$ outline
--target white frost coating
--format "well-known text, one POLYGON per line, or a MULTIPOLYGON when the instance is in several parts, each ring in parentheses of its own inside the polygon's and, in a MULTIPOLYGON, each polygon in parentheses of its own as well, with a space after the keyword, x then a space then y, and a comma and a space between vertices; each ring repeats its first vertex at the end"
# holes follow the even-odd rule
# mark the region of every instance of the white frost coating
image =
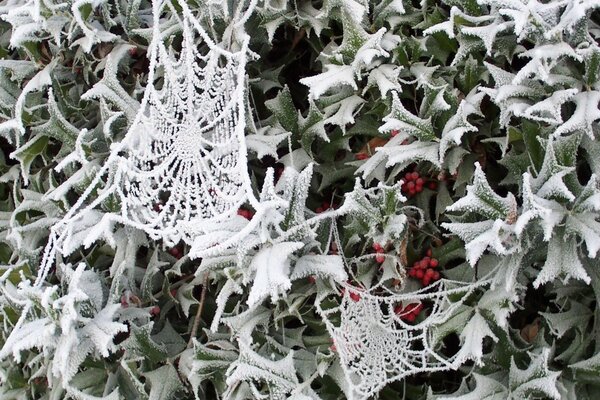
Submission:
POLYGON ((433 343, 435 326, 446 322, 462 304, 462 301, 451 302, 448 296, 464 294, 463 298, 480 286, 488 284, 489 280, 485 278, 476 283, 466 284, 444 279, 438 281, 429 287, 416 292, 399 294, 391 292, 384 287, 376 286, 368 290, 344 284, 344 292, 340 305, 332 308, 323 308, 328 292, 317 300, 316 305, 334 342, 346 380, 348 396, 350 400, 362 400, 374 395, 386 385, 414 374, 455 369, 464 360, 472 357, 464 353, 462 358, 453 357, 447 358, 437 353, 433 343), (395 309, 399 304, 421 303, 425 301, 432 304, 429 308, 427 317, 422 321, 413 325, 405 323, 401 314, 396 314, 395 309))
MULTIPOLYGON (((204 226, 232 219, 242 203, 249 202, 257 212, 256 219, 260 218, 268 204, 261 203, 254 197, 247 169, 247 149, 244 135, 245 123, 245 66, 248 53, 248 37, 238 26, 248 15, 242 17, 226 31, 224 40, 229 41, 236 51, 229 51, 216 44, 202 28, 184 2, 181 20, 183 43, 179 56, 175 57, 172 50, 165 46, 160 17, 163 7, 172 7, 158 0, 153 5, 154 20, 153 37, 148 50, 150 61, 148 84, 140 107, 124 140, 112 146, 109 158, 77 202, 52 229, 38 282, 43 281, 47 270, 54 260, 55 254, 68 240, 70 249, 89 244, 94 240, 104 237, 110 244, 114 224, 120 223, 143 230, 153 239, 162 239, 169 245, 183 240, 190 244, 204 226), (99 226, 91 232, 94 237, 79 237, 73 241, 73 227, 90 225, 88 218, 94 215, 93 209, 109 198, 118 198, 119 211, 105 216, 99 226), (86 204, 92 194, 99 186, 103 186, 94 200, 86 204)), ((220 244, 226 246, 254 228, 255 223, 251 223, 244 228, 220 244)))

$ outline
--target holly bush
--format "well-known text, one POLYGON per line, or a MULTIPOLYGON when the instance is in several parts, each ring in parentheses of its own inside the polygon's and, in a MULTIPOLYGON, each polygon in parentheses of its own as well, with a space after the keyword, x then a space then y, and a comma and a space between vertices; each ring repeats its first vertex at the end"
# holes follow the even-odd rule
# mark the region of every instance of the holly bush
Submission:
MULTIPOLYGON (((597 262, 600 245, 600 124, 600 1, 596 0, 353 0, 163 1, 158 16, 148 0, 1 0, 0 5, 0 139, 3 149, 0 166, 0 320, 0 392, 2 399, 232 399, 265 398, 325 399, 378 397, 382 399, 594 399, 600 391, 600 273, 597 262), (243 33, 249 36, 240 124, 245 124, 246 169, 255 197, 274 204, 261 214, 250 201, 216 225, 202 219, 191 221, 200 233, 191 240, 168 240, 110 216, 120 215, 120 198, 105 194, 110 186, 101 175, 136 120, 148 118, 141 106, 152 68, 151 42, 162 42, 173 57, 184 57, 186 8, 219 47, 239 49, 243 33), (57 240, 53 229, 86 201, 88 213, 57 240), (53 249, 59 249, 46 268, 40 267, 53 249), (154 38, 155 20, 163 36, 154 38)), ((206 39, 196 35, 193 45, 206 50, 206 39)), ((153 79, 167 81, 168 72, 153 79)), ((186 118, 173 112, 174 122, 186 118)))

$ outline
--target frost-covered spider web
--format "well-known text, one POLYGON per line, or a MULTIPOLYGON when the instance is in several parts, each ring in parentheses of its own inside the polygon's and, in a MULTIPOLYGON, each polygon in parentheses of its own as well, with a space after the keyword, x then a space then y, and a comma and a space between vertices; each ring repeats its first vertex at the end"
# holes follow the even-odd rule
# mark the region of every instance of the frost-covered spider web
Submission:
POLYGON ((153 40, 154 64, 142 107, 122 146, 121 164, 115 180, 121 201, 121 213, 124 218, 148 232, 152 236, 177 241, 187 235, 180 227, 180 222, 193 221, 200 224, 205 221, 223 219, 235 213, 240 205, 247 200, 246 151, 244 140, 244 92, 246 41, 239 52, 231 53, 213 44, 192 15, 184 12, 182 20, 183 40, 180 56, 177 60, 165 46, 159 36, 153 40), (197 35, 204 37, 207 51, 202 54, 196 44, 197 35), (158 80, 158 72, 163 80, 159 89, 152 80, 158 80))
POLYGON ((148 51, 150 62, 148 81, 140 108, 124 139, 113 145, 107 161, 75 204, 53 228, 44 254, 43 271, 53 262, 56 250, 67 255, 81 244, 88 245, 101 237, 109 241, 115 222, 143 230, 153 239, 161 239, 169 245, 184 241, 188 243, 205 227, 233 217, 242 203, 249 202, 256 210, 258 220, 263 205, 254 197, 247 169, 247 150, 244 136, 246 112, 245 97, 245 72, 249 38, 242 28, 255 5, 253 1, 241 16, 244 1, 239 6, 235 17, 218 44, 209 36, 184 1, 179 12, 167 1, 155 0, 153 4, 153 35, 148 51), (181 51, 166 45, 175 26, 182 31, 181 51), (102 213, 97 210, 108 202, 119 205, 117 212, 102 213), (161 15, 168 15, 177 20, 161 24, 161 15))
MULTIPOLYGON (((435 328, 448 320, 463 303, 462 299, 466 298, 472 291, 490 283, 489 279, 484 278, 473 283, 468 283, 442 279, 418 291, 399 293, 379 284, 367 289, 354 286, 347 283, 342 284, 342 297, 339 305, 331 307, 331 293, 322 295, 316 302, 317 310, 321 316, 333 340, 348 387, 346 394, 351 400, 365 399, 375 394, 388 384, 414 374, 454 369, 458 367, 453 357, 446 357, 436 351, 435 328), (420 322, 414 324, 406 322, 404 317, 412 311, 408 304, 425 306, 427 316, 420 322)), ((340 242, 336 232, 336 241, 340 242)))

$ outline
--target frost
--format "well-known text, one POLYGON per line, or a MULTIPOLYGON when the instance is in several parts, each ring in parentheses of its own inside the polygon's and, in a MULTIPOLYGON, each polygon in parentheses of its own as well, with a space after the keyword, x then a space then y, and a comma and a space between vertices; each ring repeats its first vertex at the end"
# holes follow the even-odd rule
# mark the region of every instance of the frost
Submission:
POLYGON ((556 130, 553 135, 556 136, 562 135, 573 132, 582 131, 588 135, 593 140, 595 136, 591 125, 600 118, 600 111, 599 107, 600 99, 600 91, 588 91, 576 94, 571 100, 575 103, 576 107, 575 111, 569 119, 559 127, 556 130))
POLYGON ((293 280, 303 278, 312 275, 316 275, 323 278, 330 277, 335 281, 339 283, 346 281, 348 277, 344 267, 343 261, 341 257, 336 255, 306 255, 299 258, 296 262, 291 278, 293 280))
POLYGON ((291 282, 289 277, 290 271, 290 262, 289 257, 293 252, 302 248, 304 244, 300 242, 284 242, 265 247, 258 252, 253 258, 248 270, 254 274, 253 279, 254 283, 249 294, 247 303, 251 307, 259 303, 266 298, 270 296, 273 303, 291 287, 291 282))
POLYGON ((334 65, 330 64, 325 67, 325 72, 311 77, 301 79, 299 82, 309 87, 309 94, 312 99, 317 99, 334 87, 345 85, 351 86, 356 91, 358 88, 354 79, 354 73, 351 66, 339 65, 334 65))
POLYGON ((496 342, 499 340, 489 327, 485 319, 481 316, 479 312, 476 311, 464 328, 460 335, 462 348, 458 352, 454 361, 456 367, 468 360, 473 360, 477 365, 482 365, 483 349, 483 342, 484 338, 489 337, 496 342))
MULTIPOLYGON (((351 285, 344 285, 344 293, 339 306, 332 308, 323 308, 322 303, 326 294, 317 302, 317 306, 333 339, 342 367, 348 388, 347 392, 350 399, 363 399, 375 394, 386 385, 405 377, 424 372, 442 371, 453 368, 454 359, 445 359, 434 350, 431 336, 436 325, 441 324, 451 317, 461 305, 460 301, 452 303, 447 296, 451 293, 468 293, 476 287, 467 285, 462 287, 442 280, 435 283, 435 289, 428 294, 424 291, 402 294, 384 293, 387 295, 376 295, 377 288, 373 288, 371 292, 351 285), (431 310, 423 321, 412 325, 405 323, 395 309, 397 304, 420 303, 425 301, 432 301, 431 310)), ((456 366, 461 361, 457 357, 456 366)))

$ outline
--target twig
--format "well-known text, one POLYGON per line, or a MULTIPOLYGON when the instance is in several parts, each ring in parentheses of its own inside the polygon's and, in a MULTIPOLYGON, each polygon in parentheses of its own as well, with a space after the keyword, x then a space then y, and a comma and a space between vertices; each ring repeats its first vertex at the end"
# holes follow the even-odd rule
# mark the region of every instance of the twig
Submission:
POLYGON ((198 329, 205 300, 206 296, 207 289, 208 283, 208 270, 204 276, 203 284, 201 294, 200 302, 195 316, 194 321, 190 335, 190 338, 187 347, 191 348, 193 344, 193 340, 196 336, 198 329))

